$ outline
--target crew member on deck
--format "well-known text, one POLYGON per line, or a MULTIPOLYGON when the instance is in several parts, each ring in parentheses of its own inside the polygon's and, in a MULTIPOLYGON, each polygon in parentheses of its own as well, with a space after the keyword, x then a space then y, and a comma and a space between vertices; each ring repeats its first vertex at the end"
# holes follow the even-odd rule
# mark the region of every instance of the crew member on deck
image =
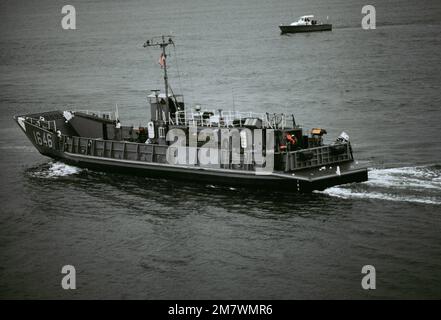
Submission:
POLYGON ((117 140, 122 140, 122 133, 121 124, 119 119, 116 120, 115 128, 114 139, 117 140))

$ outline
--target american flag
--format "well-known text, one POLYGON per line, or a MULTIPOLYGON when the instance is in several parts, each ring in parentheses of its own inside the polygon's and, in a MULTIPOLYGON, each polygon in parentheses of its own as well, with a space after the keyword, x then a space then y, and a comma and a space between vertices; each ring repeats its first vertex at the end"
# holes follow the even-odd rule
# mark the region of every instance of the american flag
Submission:
POLYGON ((165 60, 166 58, 164 54, 162 52, 161 54, 158 62, 161 66, 161 68, 163 68, 165 64, 165 60))

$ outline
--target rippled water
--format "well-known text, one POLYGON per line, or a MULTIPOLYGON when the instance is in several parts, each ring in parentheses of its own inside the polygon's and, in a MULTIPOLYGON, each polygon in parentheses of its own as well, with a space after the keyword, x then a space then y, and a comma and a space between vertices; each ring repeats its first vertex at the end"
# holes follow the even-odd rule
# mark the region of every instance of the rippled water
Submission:
POLYGON ((0 159, 1 163, 0 268, 0 297, 28 298, 396 298, 439 298, 441 294, 441 193, 440 90, 441 6, 439 1, 388 1, 377 4, 377 31, 363 31, 360 27, 362 1, 345 2, 337 1, 196 1, 154 1, 148 4, 141 1, 77 1, 77 31, 60 30, 61 6, 51 1, 29 2, 3 1, 0 5, 0 159), (96 172, 65 165, 38 155, 11 118, 13 114, 65 108, 112 110, 117 102, 123 123, 145 125, 149 111, 144 98, 149 90, 161 87, 158 51, 142 49, 142 44, 149 36, 170 32, 176 36, 177 48, 169 54, 171 84, 176 91, 183 90, 188 107, 198 103, 205 107, 275 112, 293 112, 306 129, 316 126, 326 127, 330 142, 343 130, 350 134, 357 160, 370 168, 368 182, 335 187, 310 194, 282 194, 216 186, 215 182, 206 186, 96 172), (281 36, 276 26, 308 12, 329 18, 335 27, 332 32, 281 36), (60 289, 61 266, 71 264, 77 268, 77 291, 69 292, 60 289), (377 269, 377 290, 368 292, 361 289, 361 268, 368 263, 377 269))

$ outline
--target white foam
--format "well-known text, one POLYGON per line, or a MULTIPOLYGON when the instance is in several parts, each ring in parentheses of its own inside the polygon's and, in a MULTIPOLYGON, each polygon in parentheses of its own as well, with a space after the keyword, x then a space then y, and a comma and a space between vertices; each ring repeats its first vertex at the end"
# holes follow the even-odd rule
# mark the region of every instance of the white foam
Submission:
POLYGON ((81 169, 77 167, 68 165, 60 162, 54 162, 49 169, 49 173, 48 176, 51 177, 59 177, 66 176, 79 173, 81 169))
POLYGON ((342 187, 331 187, 321 192, 328 195, 340 198, 347 199, 353 198, 364 199, 374 199, 392 201, 409 202, 440 205, 441 201, 436 200, 436 199, 431 197, 411 196, 403 196, 386 193, 374 192, 365 191, 365 192, 354 191, 348 188, 342 187))
POLYGON ((369 180, 364 184, 371 186, 376 186, 390 188, 419 190, 420 188, 427 189, 441 190, 440 172, 433 171, 426 167, 403 167, 401 168, 379 169, 371 169, 369 172, 369 180))
POLYGON ((81 169, 77 167, 68 165, 61 162, 53 162, 49 164, 49 168, 45 168, 37 172, 34 172, 32 175, 36 177, 43 178, 52 178, 63 177, 79 173, 81 169))
POLYGON ((335 197, 347 199, 351 198, 366 199, 375 199, 391 201, 398 201, 441 205, 441 183, 440 170, 429 167, 402 167, 400 168, 378 169, 371 169, 369 172, 369 181, 354 185, 338 186, 326 189, 322 193, 335 197))

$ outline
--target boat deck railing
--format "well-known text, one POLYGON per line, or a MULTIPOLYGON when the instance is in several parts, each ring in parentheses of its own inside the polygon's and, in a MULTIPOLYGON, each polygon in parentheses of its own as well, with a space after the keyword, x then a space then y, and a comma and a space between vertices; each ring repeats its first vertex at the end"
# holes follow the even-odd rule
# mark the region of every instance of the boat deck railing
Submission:
POLYGON ((341 143, 311 148, 288 152, 283 156, 284 171, 287 172, 316 167, 320 167, 353 160, 352 148, 349 142, 345 143, 341 143))
POLYGON ((56 132, 57 130, 56 121, 54 120, 46 120, 42 117, 41 117, 38 119, 30 117, 26 117, 25 120, 32 124, 37 126, 41 128, 49 131, 56 132))
POLYGON ((241 127, 245 125, 247 119, 258 119, 262 121, 262 128, 283 129, 297 127, 293 115, 246 112, 227 110, 228 111, 205 110, 203 112, 199 111, 177 111, 172 117, 169 113, 169 123, 173 125, 199 126, 214 127, 241 127))
MULTIPOLYGON (((107 158, 119 160, 125 160, 161 164, 168 164, 167 159, 167 155, 168 145, 163 145, 139 143, 122 141, 97 139, 73 136, 61 135, 59 142, 59 147, 60 151, 89 156, 107 158)), ((324 146, 288 152, 274 152, 274 170, 280 172, 289 172, 336 164, 353 160, 351 145, 348 143, 324 146)), ((231 163, 232 155, 230 151, 225 151, 219 150, 219 164, 202 164, 198 161, 190 166, 199 167, 218 168, 236 170, 254 171, 263 165, 256 163, 253 159, 253 152, 250 150, 241 154, 239 163, 231 163), (231 159, 226 163, 221 161, 221 159, 231 159)), ((199 159, 198 154, 202 152, 206 153, 206 149, 201 148, 186 148, 187 153, 192 149, 197 153, 195 159, 199 159)))
POLYGON ((75 113, 81 113, 92 116, 104 119, 111 120, 116 120, 117 118, 117 116, 115 112, 102 111, 86 110, 76 110, 72 112, 75 113))

